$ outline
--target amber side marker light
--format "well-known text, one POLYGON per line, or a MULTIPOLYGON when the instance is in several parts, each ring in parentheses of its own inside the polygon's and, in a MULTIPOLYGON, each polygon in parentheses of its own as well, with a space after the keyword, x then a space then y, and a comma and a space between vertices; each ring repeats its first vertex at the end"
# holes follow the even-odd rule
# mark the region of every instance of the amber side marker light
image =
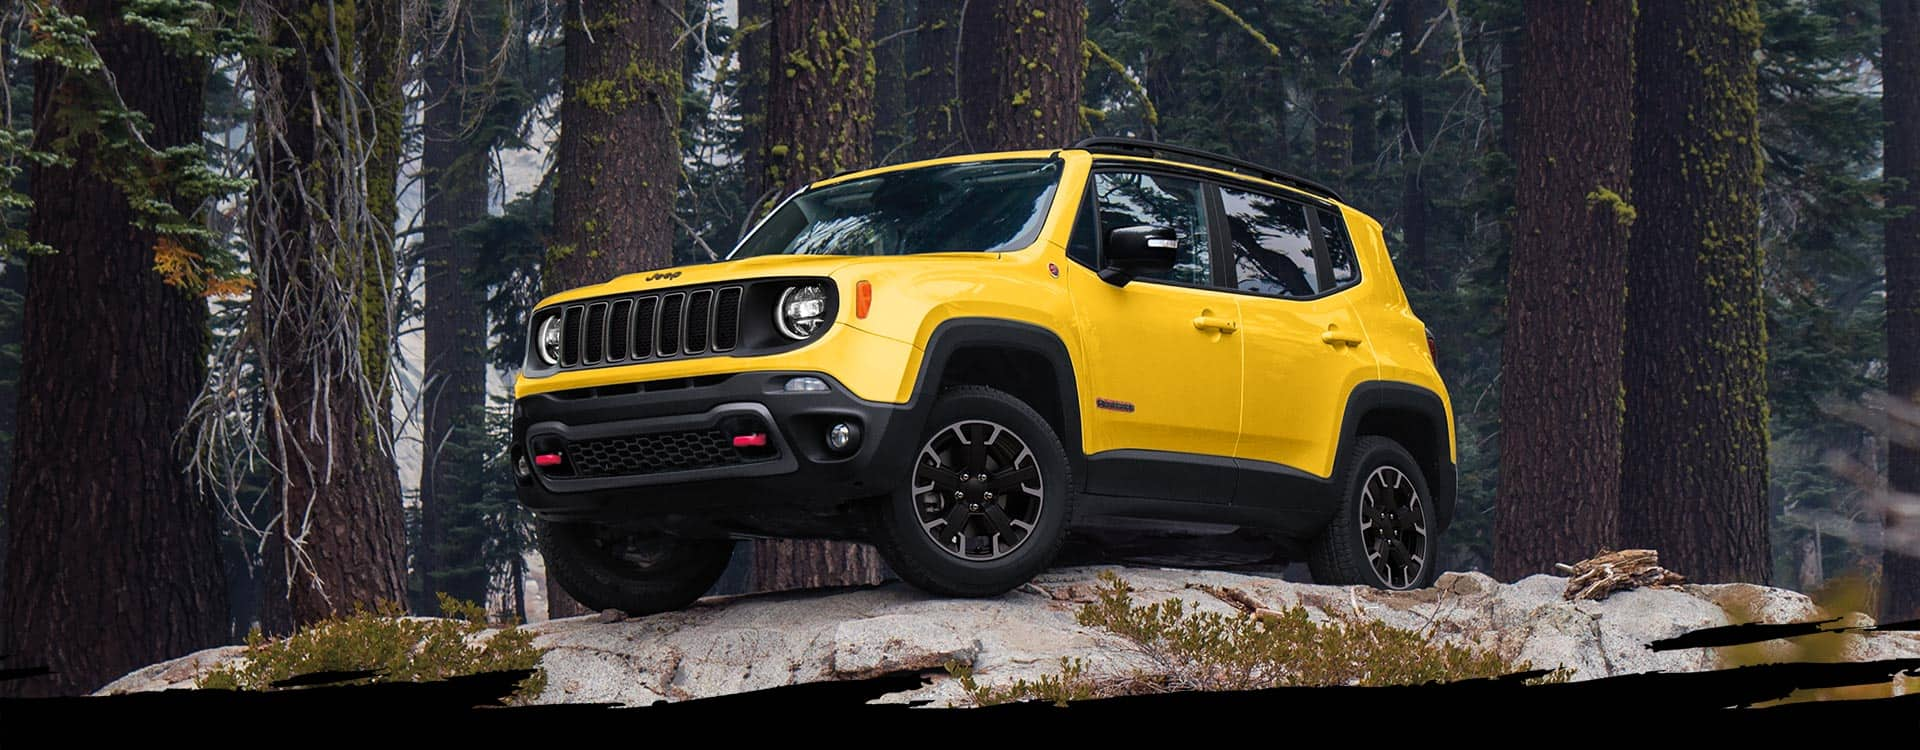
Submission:
POLYGON ((869 281, 861 280, 856 283, 855 298, 855 310, 857 319, 863 319, 867 318, 872 302, 872 287, 869 281))

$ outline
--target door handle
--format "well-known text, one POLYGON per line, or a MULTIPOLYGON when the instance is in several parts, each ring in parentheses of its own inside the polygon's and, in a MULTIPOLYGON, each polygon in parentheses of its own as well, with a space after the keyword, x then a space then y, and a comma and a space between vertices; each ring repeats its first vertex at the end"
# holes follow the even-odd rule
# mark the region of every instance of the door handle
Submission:
POLYGON ((1327 330, 1322 333, 1321 340, 1325 343, 1331 345, 1343 345, 1351 347, 1358 347, 1363 341, 1362 337, 1356 334, 1343 332, 1337 329, 1337 326, 1330 325, 1327 330))
POLYGON ((1201 331, 1212 330, 1227 334, 1237 332, 1237 322, 1231 319, 1213 316, 1202 315, 1192 319, 1192 324, 1196 329, 1201 331))

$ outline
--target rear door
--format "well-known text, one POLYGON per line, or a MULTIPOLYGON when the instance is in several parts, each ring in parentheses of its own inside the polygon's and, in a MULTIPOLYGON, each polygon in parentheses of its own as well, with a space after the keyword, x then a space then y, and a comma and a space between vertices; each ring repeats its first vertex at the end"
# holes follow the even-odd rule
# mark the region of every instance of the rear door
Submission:
MULTIPOLYGON (((1220 222, 1231 260, 1230 275, 1239 300, 1244 351, 1242 424, 1235 454, 1250 475, 1301 472, 1325 479, 1332 474, 1347 397, 1357 383, 1377 376, 1373 349, 1345 291, 1358 281, 1357 267, 1338 210, 1251 188, 1220 186, 1220 222)), ((1256 496, 1280 483, 1247 482, 1242 502, 1266 506, 1280 499, 1256 496)))

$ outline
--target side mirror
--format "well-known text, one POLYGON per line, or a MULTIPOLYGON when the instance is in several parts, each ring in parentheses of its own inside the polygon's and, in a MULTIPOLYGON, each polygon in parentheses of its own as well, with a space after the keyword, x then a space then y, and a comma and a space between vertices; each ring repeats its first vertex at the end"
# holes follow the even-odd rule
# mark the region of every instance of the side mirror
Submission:
POLYGON ((1172 269, 1176 261, 1179 239, 1172 228, 1140 225, 1113 229, 1107 235, 1105 245, 1105 265, 1099 275, 1104 281, 1117 286, 1124 286, 1136 276, 1164 274, 1172 269))

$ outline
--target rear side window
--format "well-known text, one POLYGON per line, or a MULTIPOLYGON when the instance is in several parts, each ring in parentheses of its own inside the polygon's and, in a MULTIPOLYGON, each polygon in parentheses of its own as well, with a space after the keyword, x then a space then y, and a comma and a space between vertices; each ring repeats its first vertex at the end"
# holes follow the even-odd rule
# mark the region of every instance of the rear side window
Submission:
POLYGON ((1227 235, 1232 252, 1235 289, 1273 296, 1304 298, 1317 295, 1321 292, 1320 259, 1315 249, 1306 208, 1298 203, 1264 195, 1223 187, 1221 191, 1227 235))
POLYGON ((1337 211, 1321 207, 1318 211, 1318 222, 1322 230, 1328 265, 1331 269, 1333 288, 1337 289, 1358 282, 1358 273, 1351 240, 1342 217, 1337 211))

